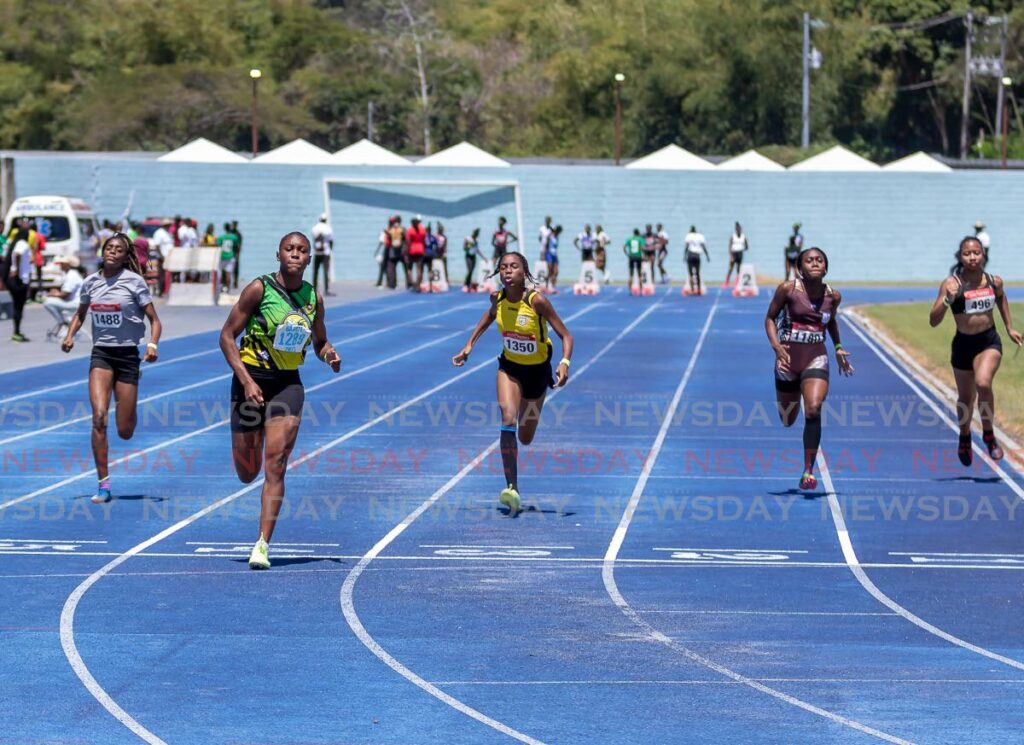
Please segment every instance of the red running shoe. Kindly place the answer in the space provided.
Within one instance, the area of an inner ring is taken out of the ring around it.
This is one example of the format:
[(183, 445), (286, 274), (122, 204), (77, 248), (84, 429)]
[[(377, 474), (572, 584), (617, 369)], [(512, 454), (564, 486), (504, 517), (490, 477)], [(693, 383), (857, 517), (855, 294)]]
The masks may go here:
[(804, 472), (800, 481), (799, 488), (806, 491), (817, 489), (817, 481), (812, 472)]
[(957, 454), (962, 465), (966, 466), (970, 466), (973, 460), (972, 439), (970, 434), (959, 436)]
[(983, 440), (988, 449), (989, 455), (992, 459), (997, 461), (1002, 459), (1004, 456), (1004, 452), (998, 444), (996, 440), (993, 432), (983, 432)]

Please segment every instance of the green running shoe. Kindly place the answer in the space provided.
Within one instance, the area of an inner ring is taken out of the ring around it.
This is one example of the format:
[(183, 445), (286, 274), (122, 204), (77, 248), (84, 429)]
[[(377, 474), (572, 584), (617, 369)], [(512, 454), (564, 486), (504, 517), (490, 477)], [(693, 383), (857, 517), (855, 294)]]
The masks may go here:
[(261, 535), (252, 550), (249, 559), (249, 567), (253, 570), (262, 570), (269, 569), (271, 565), (268, 554), (268, 545)]
[(510, 484), (507, 488), (502, 490), (499, 499), (500, 503), (508, 507), (510, 517), (515, 517), (521, 509), (521, 499), (519, 494), (515, 488)]

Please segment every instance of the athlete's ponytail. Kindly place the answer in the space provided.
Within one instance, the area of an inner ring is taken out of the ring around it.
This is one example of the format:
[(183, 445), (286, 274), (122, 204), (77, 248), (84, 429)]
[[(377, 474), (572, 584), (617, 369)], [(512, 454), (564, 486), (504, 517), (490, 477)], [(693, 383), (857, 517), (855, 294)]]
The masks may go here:
[(963, 238), (959, 244), (954, 256), (956, 263), (950, 267), (950, 275), (960, 277), (964, 268), (961, 256), (964, 245), (970, 241), (975, 241), (981, 246), (983, 255), (982, 264), (983, 269), (987, 266), (988, 258), (988, 253), (987, 251), (976, 236), (971, 235)]

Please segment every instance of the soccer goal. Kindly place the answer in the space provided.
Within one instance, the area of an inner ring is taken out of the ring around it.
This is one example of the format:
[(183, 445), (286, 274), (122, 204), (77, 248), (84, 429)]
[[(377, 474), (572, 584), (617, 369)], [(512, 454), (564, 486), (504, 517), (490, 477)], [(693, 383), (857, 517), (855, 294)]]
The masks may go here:
[(461, 286), (465, 273), (463, 254), (464, 239), (476, 228), (480, 228), (479, 249), (488, 259), (492, 254), (491, 238), (500, 216), (506, 217), (509, 229), (522, 239), (522, 213), (520, 185), (518, 181), (426, 179), (387, 179), (330, 177), (323, 180), (324, 210), (334, 231), (334, 259), (336, 276), (343, 279), (376, 279), (379, 266), (374, 255), (380, 233), (386, 228), (391, 215), (401, 216), (403, 228), (408, 228), (413, 217), (418, 215), (436, 231), (439, 223), (443, 224), (447, 241), (449, 282), (456, 287)]

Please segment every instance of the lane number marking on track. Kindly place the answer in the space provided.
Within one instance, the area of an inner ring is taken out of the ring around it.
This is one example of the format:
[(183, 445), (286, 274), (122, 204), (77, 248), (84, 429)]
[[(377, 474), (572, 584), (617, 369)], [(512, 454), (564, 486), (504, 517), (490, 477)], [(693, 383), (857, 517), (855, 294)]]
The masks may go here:
[(807, 551), (795, 550), (732, 549), (661, 548), (656, 547), (651, 550), (658, 552), (668, 552), (671, 559), (683, 561), (719, 561), (765, 563), (774, 563), (787, 561), (795, 554), (807, 554)]

